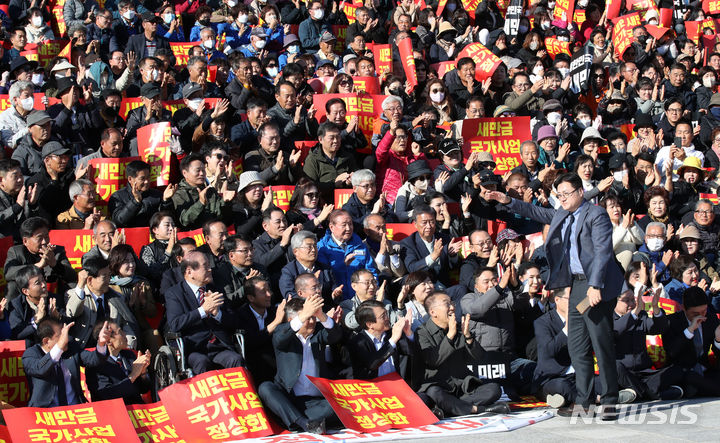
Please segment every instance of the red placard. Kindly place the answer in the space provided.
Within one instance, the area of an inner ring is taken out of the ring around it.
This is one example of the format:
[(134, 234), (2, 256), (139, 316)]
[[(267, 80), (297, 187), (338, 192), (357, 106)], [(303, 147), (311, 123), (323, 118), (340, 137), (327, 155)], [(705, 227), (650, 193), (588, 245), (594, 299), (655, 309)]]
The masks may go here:
[(705, 13), (710, 14), (716, 14), (720, 13), (720, 0), (703, 0), (702, 4), (702, 8)]
[[(461, 2), (465, 10), (474, 21), (475, 18), (475, 12), (478, 5), (484, 0), (462, 0)], [(500, 1), (498, 1), (498, 6), (502, 11), (504, 16), (504, 11), (507, 7), (501, 9)]]
[(261, 437), (273, 434), (272, 424), (268, 419), (261, 402), (244, 368), (239, 367), (215, 371), (210, 371), (189, 379), (178, 382), (162, 390), (159, 394), (179, 434), (188, 442), (217, 440), (224, 441), (255, 437)]
[(26, 348), (25, 340), (0, 341), (0, 400), (16, 407), (22, 407), (26, 406), (29, 399), (28, 381), (23, 368), (22, 360), (22, 356)]
[[(20, 54), (31, 60), (37, 61), (41, 67), (46, 67), (52, 59), (60, 54), (67, 46), (69, 42), (68, 40), (49, 40), (41, 43), (38, 43), (34, 49), (30, 49), (22, 52)], [(25, 47), (28, 48), (30, 44)]]
[(566, 54), (570, 56), (571, 55), (569, 46), (569, 42), (560, 41), (555, 37), (546, 37), (545, 42), (546, 50), (553, 60), (555, 59), (556, 55), (562, 53)]
[(314, 93), (321, 94), (328, 93), (331, 87), (334, 77), (323, 76), (325, 77), (318, 77), (312, 78), (307, 81), (308, 85), (316, 92)]
[(189, 57), (189, 52), (192, 47), (196, 46), (200, 46), (203, 42), (170, 42), (170, 47), (176, 59), (176, 66), (182, 67), (187, 65)]
[(467, 158), (472, 151), (486, 151), (491, 153), (496, 164), (495, 174), (502, 174), (509, 171), (521, 164), (520, 151), (520, 145), (523, 141), (531, 140), (530, 117), (523, 117), (464, 119), (462, 134), (464, 143), (463, 148), (464, 157)]
[(557, 0), (553, 12), (553, 16), (554, 20), (558, 20), (568, 23), (574, 16), (575, 0)]
[(715, 205), (720, 204), (720, 199), (717, 194), (700, 193), (699, 196), (700, 199), (706, 199), (710, 201)]
[(336, 41), (335, 50), (338, 54), (342, 54), (347, 48), (346, 36), (347, 34), (347, 25), (332, 25), (331, 30), (332, 34), (336, 37)]
[(646, 24), (645, 27), (648, 32), (654, 39), (658, 40), (664, 36), (670, 30), (669, 28)]
[(374, 95), (381, 93), (379, 80), (377, 77), (367, 76), (354, 76), (353, 79), (353, 85), (355, 89), (358, 93), (364, 93)]
[(660, 25), (666, 28), (670, 28), (672, 25), (673, 8), (660, 8), (659, 12), (660, 22), (659, 20)]
[(491, 77), (495, 70), (502, 62), (499, 58), (483, 45), (480, 43), (472, 43), (465, 47), (458, 55), (456, 60), (459, 60), (464, 57), (470, 57), (475, 61), (476, 65), (475, 78), (479, 81), (483, 81), (488, 78)]
[(608, 0), (606, 3), (606, 18), (612, 20), (618, 17), (622, 4), (622, 0)]
[(361, 432), (378, 432), (393, 428), (398, 429), (430, 425), (438, 421), (437, 417), (432, 413), (417, 395), (397, 373), (395, 372), (369, 381), (365, 380), (331, 380), (308, 376), (309, 380), (318, 388), (346, 427)]
[(149, 227), (138, 227), (136, 228), (124, 228), (120, 229), (123, 233), (125, 237), (124, 243), (131, 246), (137, 255), (139, 256), (141, 248), (148, 244), (152, 241)]
[(353, 189), (334, 189), (334, 205), (335, 209), (339, 209), (343, 207), (353, 193)]
[(140, 157), (125, 157), (121, 158), (98, 158), (89, 160), (89, 176), (96, 186), (96, 192), (101, 200), (108, 202), (112, 194), (127, 184), (126, 165), (132, 161), (140, 160)]
[(147, 404), (127, 405), (127, 411), (128, 415), (138, 437), (143, 442), (155, 442), (178, 443), (186, 441), (178, 436), (175, 426), (171, 421), (166, 409), (162, 402)]
[(279, 208), (286, 212), (290, 209), (290, 201), (295, 189), (295, 185), (275, 185), (277, 186), (265, 187), (264, 190), (266, 192), (272, 189), (273, 195), (273, 204)]
[(438, 78), (443, 78), (446, 73), (452, 70), (456, 69), (456, 61), (444, 61), (446, 62), (441, 62), (430, 65), (430, 68), (436, 71), (438, 75)]
[(379, 78), (387, 73), (392, 71), (392, 55), (391, 51), (390, 44), (372, 44), (371, 48), (375, 65), (376, 72)]
[(621, 58), (625, 51), (633, 42), (633, 28), (641, 24), (640, 14), (638, 12), (634, 12), (615, 19), (613, 19), (614, 24), (612, 37), (614, 49), (616, 53)]
[[(344, 11), (349, 23), (352, 24), (356, 21), (356, 12), (357, 8), (362, 7), (364, 3), (363, 0), (354, 0), (351, 2), (342, 2), (341, 4), (343, 11)], [(293, 32), (296, 34), (297, 36), (297, 32)]]
[(4, 264), (7, 259), (7, 255), (9, 248), (13, 246), (14, 242), (12, 237), (4, 237), (0, 239), (0, 261), (3, 265), (0, 269), (0, 293), (5, 295), (5, 291), (7, 284), (4, 274)]
[(63, 407), (49, 408), (29, 408), (7, 409), (2, 411), (8, 426), (13, 443), (34, 442), (78, 442), (82, 441), (115, 442), (121, 443), (139, 442), (128, 416), (122, 399), (110, 400)]
[(358, 116), (359, 120), (358, 125), (368, 141), (368, 145), (362, 149), (358, 149), (358, 152), (365, 154), (371, 153), (370, 141), (373, 133), (373, 127), (376, 117), (382, 114), (382, 101), (388, 96), (382, 95), (356, 94), (317, 94), (313, 96), (313, 104), (316, 110), (316, 118), (321, 122), (326, 114), (325, 107), (326, 102), (333, 98), (340, 98), (345, 102), (347, 109), (346, 119), (349, 121), (352, 116)]
[(67, 28), (64, 19), (64, 15), (63, 11), (65, 0), (51, 0), (47, 2), (54, 19), (51, 22), (55, 37), (62, 37), (66, 35)]
[(584, 9), (578, 10), (580, 9), (576, 9), (573, 14), (573, 22), (577, 25), (578, 29), (580, 28), (582, 24), (586, 19), (585, 11)]
[(197, 229), (192, 231), (178, 232), (176, 237), (179, 239), (190, 237), (194, 239), (197, 246), (198, 247), (206, 243), (202, 232), (202, 228)]
[(150, 177), (151, 185), (156, 186), (164, 186), (169, 184), (169, 180), (171, 153), (170, 148), (171, 126), (170, 122), (161, 122), (144, 126), (137, 130), (137, 135), (138, 151), (142, 160), (150, 164), (151, 169)]
[(655, 5), (652, 0), (626, 0), (626, 9), (630, 11), (644, 11), (650, 9), (657, 9)]
[(417, 230), (414, 224), (410, 223), (387, 223), (386, 228), (387, 238), (395, 241), (399, 241), (413, 234)]
[(437, 9), (435, 15), (436, 17), (440, 17), (447, 3), (447, 0), (440, 0), (438, 4)]
[[(50, 243), (64, 247), (70, 263), (74, 269), (80, 269), (82, 256), (90, 250), (95, 245), (92, 230), (77, 229), (79, 230), (53, 230), (49, 231)], [(125, 234), (125, 244), (132, 246), (134, 251), (139, 254), (141, 248), (150, 242), (149, 227), (140, 227), (138, 228), (123, 228), (119, 230)]]
[[(46, 106), (42, 102), (43, 97), (45, 97), (45, 93), (34, 93), (34, 99), (33, 110), (46, 110)], [(9, 108), (11, 104), (8, 94), (2, 94), (0, 97), (0, 111), (3, 111)], [(52, 105), (60, 101), (59, 99), (48, 97), (48, 105)]]
[(0, 425), (0, 443), (11, 443), (10, 435), (7, 426), (3, 425)]
[(418, 85), (418, 81), (417, 76), (412, 46), (412, 42), (410, 38), (405, 38), (398, 43), (398, 47), (400, 56), (407, 81), (413, 88)]

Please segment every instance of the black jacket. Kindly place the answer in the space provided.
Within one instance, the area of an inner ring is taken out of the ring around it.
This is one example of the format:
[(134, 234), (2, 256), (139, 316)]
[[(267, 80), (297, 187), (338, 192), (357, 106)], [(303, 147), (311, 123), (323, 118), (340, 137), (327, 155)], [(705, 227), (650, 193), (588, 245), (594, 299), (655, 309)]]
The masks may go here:
[(265, 328), (261, 330), (253, 313), (248, 303), (238, 310), (239, 323), (244, 332), (245, 346), (245, 355), (248, 366), (257, 387), (262, 381), (271, 381), (276, 371), (276, 365), (272, 342), (272, 335), (268, 332), (267, 327), (275, 319), (276, 313), (276, 307), (271, 307), (266, 310), (266, 316), (264, 322)]
[[(143, 58), (148, 56), (147, 52), (145, 35), (141, 32), (130, 37), (129, 38), (125, 47), (125, 54), (132, 52), (136, 53), (137, 60), (141, 60)], [(169, 41), (165, 38), (157, 34), (153, 40), (156, 50), (161, 49), (171, 50), (170, 49)]]
[[(16, 286), (15, 279), (20, 269), (27, 265), (33, 265), (40, 261), (40, 256), (31, 253), (23, 244), (11, 247), (8, 251), (7, 257), (4, 267), (4, 275), (7, 282), (6, 297), (10, 300), (20, 294), (20, 290)], [(58, 293), (62, 294), (77, 282), (77, 274), (70, 264), (65, 252), (65, 248), (61, 246), (55, 246), (56, 267), (45, 266), (43, 269), (46, 281), (58, 281)]]
[(34, 184), (38, 186), (37, 191), (38, 197), (37, 202), (34, 208), (37, 214), (53, 224), (59, 214), (67, 210), (72, 204), (69, 195), (69, 189), (70, 185), (75, 179), (74, 170), (69, 165), (67, 170), (55, 180), (51, 179), (45, 168), (29, 178), (26, 183), (28, 187)]
[(567, 335), (562, 331), (564, 327), (564, 323), (556, 311), (552, 310), (544, 314), (534, 322), (535, 335), (537, 340), (537, 364), (534, 375), (536, 381), (540, 386), (552, 379), (564, 376), (571, 364), (568, 348), (568, 344)]
[(108, 400), (118, 398), (122, 398), (126, 404), (139, 404), (144, 403), (141, 394), (148, 392), (151, 386), (151, 381), (147, 375), (138, 377), (134, 382), (130, 382), (129, 375), (132, 371), (132, 365), (136, 357), (132, 351), (128, 350), (122, 350), (118, 356), (117, 362), (112, 357), (108, 356), (104, 363), (97, 367), (86, 369), (86, 378), (88, 389), (91, 393), (92, 401)]
[[(14, 340), (25, 340), (27, 349), (37, 343), (35, 326), (31, 323), (36, 313), (30, 306), (25, 296), (21, 294), (10, 302), (11, 306), (10, 313), (9, 322), (11, 330), (11, 338)], [(57, 294), (49, 294), (45, 311), (46, 317), (50, 310), (49, 301), (52, 297), (56, 302), (56, 307), (61, 316), (60, 320), (64, 320), (64, 306), (65, 302), (64, 297), (58, 297)]]
[(688, 339), (683, 332), (690, 325), (684, 312), (679, 312), (668, 316), (668, 327), (663, 336), (663, 342), (668, 358), (668, 363), (676, 364), (684, 368), (692, 369), (698, 362), (706, 368), (717, 368), (717, 365), (711, 365), (708, 356), (710, 348), (716, 356), (720, 353), (720, 349), (714, 345), (715, 332), (720, 322), (714, 314), (707, 315), (707, 320), (702, 323), (702, 327), (695, 331), (696, 335), (700, 330), (702, 334), (702, 355), (698, 356), (694, 346), (693, 339)]
[(622, 363), (628, 370), (643, 370), (651, 368), (652, 362), (647, 352), (646, 335), (656, 335), (661, 334), (668, 328), (668, 318), (664, 313), (660, 316), (654, 317), (649, 316), (646, 311), (641, 311), (639, 316), (636, 318), (630, 313), (620, 316), (613, 311), (615, 341), (616, 359)]
[(142, 227), (149, 226), (152, 215), (159, 211), (173, 209), (173, 204), (172, 199), (164, 200), (162, 191), (152, 188), (142, 193), (142, 200), (140, 203), (134, 198), (129, 185), (113, 193), (109, 201), (108, 208), (112, 218), (118, 227)]
[(391, 331), (387, 331), (383, 338), (383, 344), (379, 350), (377, 350), (373, 341), (365, 330), (359, 330), (349, 341), (348, 346), (353, 368), (353, 378), (362, 379), (373, 379), (378, 377), (378, 369), (391, 356), (396, 372), (404, 378), (409, 377), (408, 370), (409, 357), (414, 354), (414, 345), (403, 335), (394, 348), (389, 342)]

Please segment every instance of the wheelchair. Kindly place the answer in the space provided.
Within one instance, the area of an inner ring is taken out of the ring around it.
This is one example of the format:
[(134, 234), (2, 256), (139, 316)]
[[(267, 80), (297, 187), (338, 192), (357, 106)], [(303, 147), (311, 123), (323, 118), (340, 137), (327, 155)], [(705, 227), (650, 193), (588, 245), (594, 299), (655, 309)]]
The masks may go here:
[[(159, 349), (153, 360), (152, 367), (154, 375), (152, 391), (154, 402), (159, 400), (158, 392), (167, 387), (179, 381), (191, 378), (195, 375), (190, 367), (187, 365), (184, 342), (180, 333), (166, 332), (164, 337), (166, 344)], [(245, 361), (245, 347), (244, 330), (238, 330), (234, 333), (235, 343), (235, 349), (242, 357)]]

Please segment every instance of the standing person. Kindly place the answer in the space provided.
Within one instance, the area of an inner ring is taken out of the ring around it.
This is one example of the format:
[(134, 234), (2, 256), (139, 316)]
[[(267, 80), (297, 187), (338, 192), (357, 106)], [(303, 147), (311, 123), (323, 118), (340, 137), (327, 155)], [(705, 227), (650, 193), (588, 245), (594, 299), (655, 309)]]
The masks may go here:
[[(480, 195), (487, 200), (495, 200), (508, 206), (510, 211), (550, 226), (546, 239), (547, 256), (550, 272), (547, 284), (548, 289), (570, 287), (568, 346), (572, 364), (576, 371), (577, 396), (574, 404), (559, 410), (558, 414), (564, 416), (580, 413), (579, 407), (588, 412), (591, 399), (594, 371), (592, 349), (597, 357), (602, 386), (601, 401), (603, 407), (597, 414), (604, 420), (616, 420), (614, 406), (618, 400), (618, 388), (613, 337), (613, 309), (623, 282), (623, 275), (615, 262), (612, 246), (612, 224), (606, 211), (585, 201), (582, 182), (579, 176), (573, 173), (560, 175), (554, 183), (561, 209), (539, 207), (511, 198), (501, 192), (482, 190)], [(579, 303), (588, 307), (582, 313), (578, 308)]]

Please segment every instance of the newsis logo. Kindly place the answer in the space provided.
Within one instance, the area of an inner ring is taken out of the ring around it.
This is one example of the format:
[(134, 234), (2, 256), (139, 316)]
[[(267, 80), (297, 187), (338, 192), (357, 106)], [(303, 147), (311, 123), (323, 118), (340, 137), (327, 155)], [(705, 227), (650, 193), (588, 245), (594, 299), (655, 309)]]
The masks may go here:
[(603, 421), (601, 416), (596, 416), (596, 412), (600, 412), (600, 406), (591, 406), (587, 412), (583, 411), (582, 408), (577, 408), (575, 412), (570, 419), (570, 424), (609, 424), (632, 425), (659, 425), (664, 424), (689, 425), (696, 424), (698, 420), (698, 413), (702, 405), (635, 404), (617, 406), (617, 421)]

